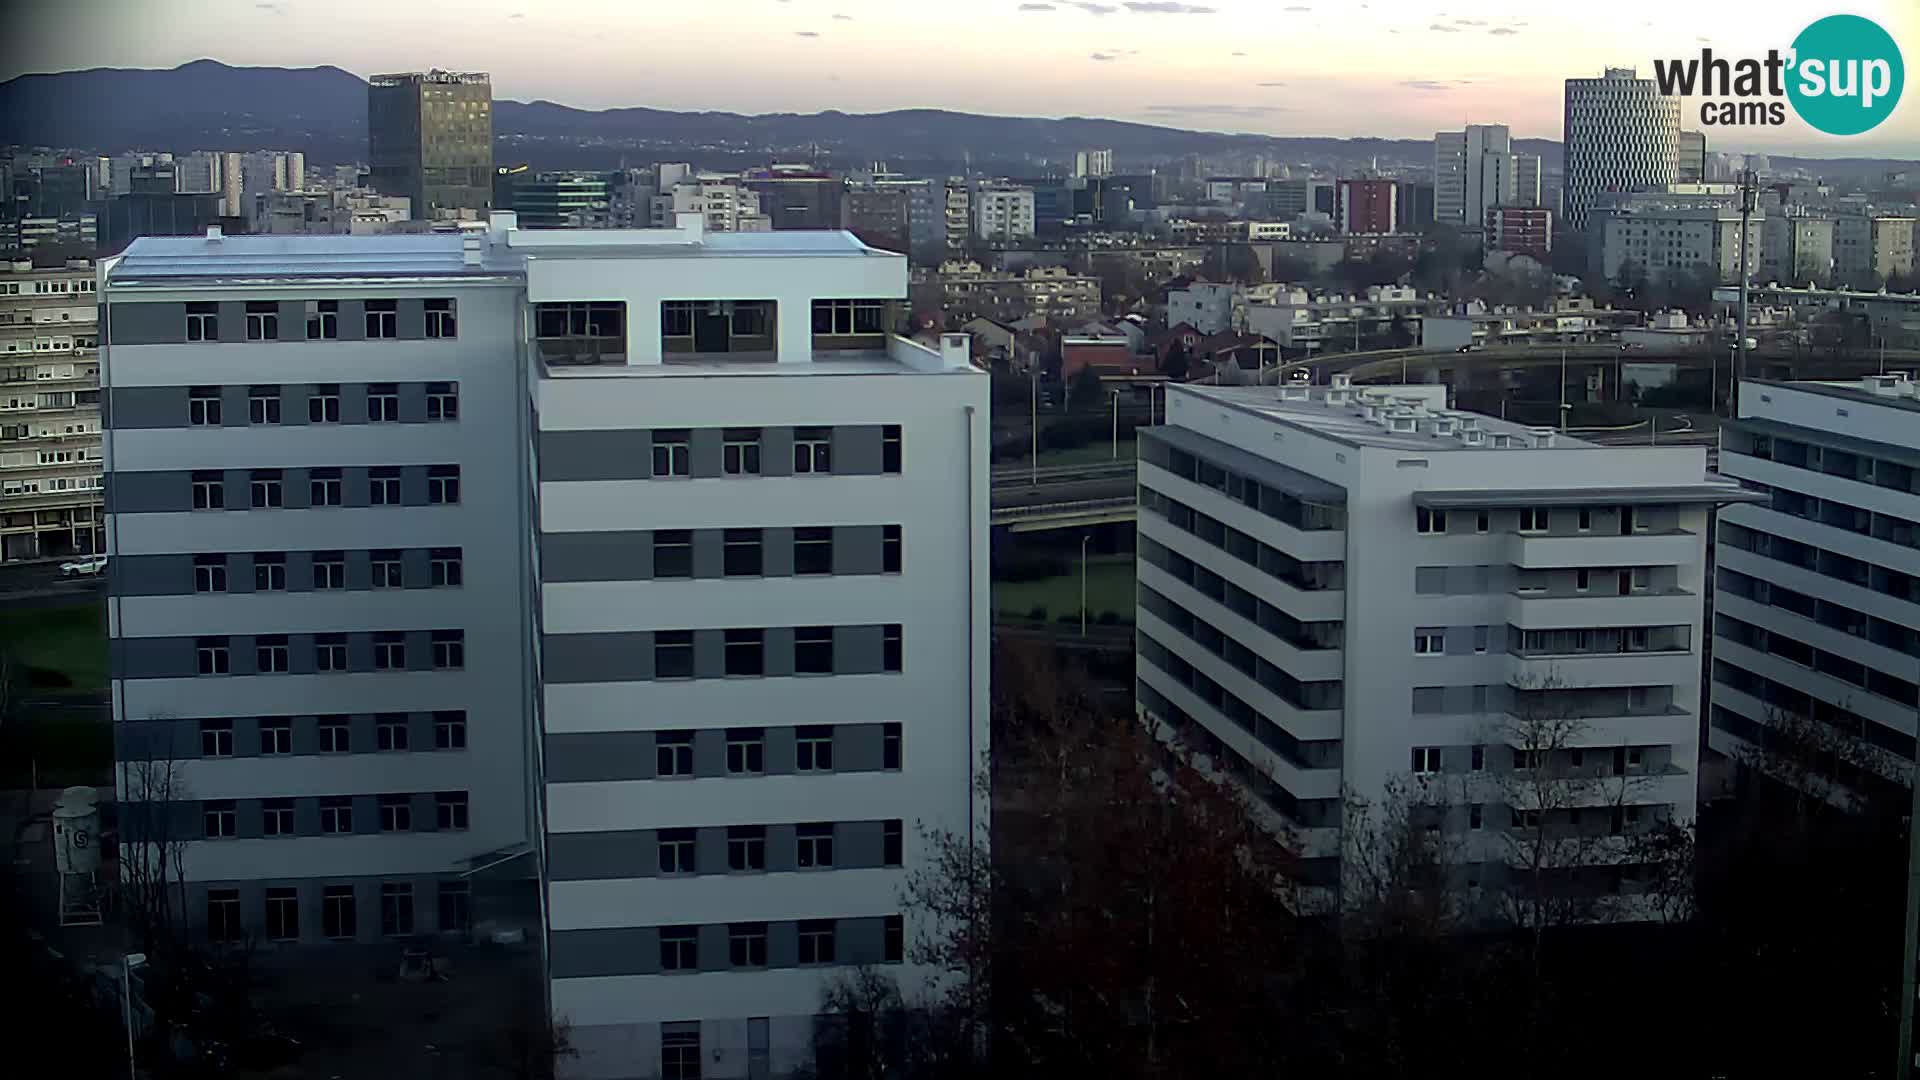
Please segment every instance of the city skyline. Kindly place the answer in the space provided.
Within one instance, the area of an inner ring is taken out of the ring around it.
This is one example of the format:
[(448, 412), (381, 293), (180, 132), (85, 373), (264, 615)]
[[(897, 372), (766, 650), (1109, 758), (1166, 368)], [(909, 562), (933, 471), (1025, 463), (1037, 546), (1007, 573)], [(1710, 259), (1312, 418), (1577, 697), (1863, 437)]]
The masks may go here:
[[(1421, 138), (1468, 123), (1507, 123), (1518, 138), (1560, 138), (1562, 79), (1596, 76), (1607, 66), (1634, 66), (1650, 77), (1654, 58), (1696, 55), (1703, 45), (1734, 57), (1788, 46), (1803, 16), (1763, 16), (1721, 0), (1695, 5), (1678, 15), (1651, 0), (1621, 0), (1605, 25), (1589, 25), (1581, 16), (1492, 0), (1455, 0), (1443, 10), (1385, 0), (1338, 8), (1325, 2), (1114, 3), (1000, 0), (969, 6), (964, 18), (867, 0), (724, 0), (689, 9), (635, 10), (593, 0), (545, 10), (518, 0), (475, 0), (456, 23), (351, 0), (321, 6), (301, 0), (217, 0), (190, 24), (121, 0), (71, 10), (44, 0), (29, 0), (17, 48), (0, 57), (0, 77), (99, 66), (168, 67), (209, 56), (239, 66), (339, 66), (360, 75), (432, 67), (490, 72), (498, 99), (553, 101), (584, 109), (629, 107), (740, 112), (872, 112), (931, 107), (1000, 115), (1095, 116), (1188, 129), (1285, 136)], [(1849, 139), (1820, 136), (1792, 117), (1780, 128), (1707, 129), (1711, 149), (1830, 157), (1891, 155), (1920, 143), (1920, 107), (1908, 100), (1875, 131)], [(1920, 11), (1882, 0), (1856, 7), (1902, 39), (1920, 29)], [(1688, 99), (1681, 126), (1698, 128), (1698, 100)], [(1006, 69), (1024, 73), (1018, 81), (990, 77)], [(938, 47), (943, 60), (929, 65), (926, 50)]]

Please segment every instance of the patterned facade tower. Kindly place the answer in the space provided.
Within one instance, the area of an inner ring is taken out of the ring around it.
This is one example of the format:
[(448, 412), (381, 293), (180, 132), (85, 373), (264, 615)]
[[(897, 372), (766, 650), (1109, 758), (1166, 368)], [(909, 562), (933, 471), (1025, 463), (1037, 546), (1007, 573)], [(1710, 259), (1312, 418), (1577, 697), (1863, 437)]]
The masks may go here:
[(1588, 212), (1598, 193), (1662, 187), (1678, 179), (1680, 99), (1659, 93), (1655, 81), (1639, 78), (1633, 68), (1608, 68), (1603, 78), (1567, 79), (1565, 85), (1563, 218), (1569, 230), (1584, 230)]

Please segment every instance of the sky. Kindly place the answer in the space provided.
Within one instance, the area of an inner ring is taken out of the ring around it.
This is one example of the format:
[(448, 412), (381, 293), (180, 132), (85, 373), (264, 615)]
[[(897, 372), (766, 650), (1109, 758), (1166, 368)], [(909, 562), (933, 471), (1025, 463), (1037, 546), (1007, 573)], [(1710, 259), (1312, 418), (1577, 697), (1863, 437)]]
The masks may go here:
[[(1022, 116), (1095, 116), (1198, 129), (1272, 134), (1420, 138), (1467, 123), (1508, 123), (1518, 137), (1560, 138), (1563, 78), (1598, 75), (1607, 66), (1632, 66), (1651, 77), (1653, 58), (1697, 57), (1703, 45), (1724, 56), (1762, 56), (1769, 47), (1784, 49), (1812, 18), (1843, 11), (1874, 18), (1900, 43), (1910, 69), (1920, 64), (1920, 1), (1854, 0), (1846, 9), (1734, 0), (1612, 0), (1569, 3), (1497, 0), (1132, 0), (473, 0), (428, 4), (367, 0), (9, 0), (8, 42), (0, 44), (0, 81), (21, 73), (102, 66), (169, 67), (206, 56), (234, 65), (337, 66), (358, 73), (433, 68), (490, 71), (496, 97), (596, 108), (627, 106), (745, 112), (877, 111), (918, 106)], [(1787, 126), (1708, 130), (1711, 150), (1920, 157), (1920, 87), (1909, 87), (1896, 113), (1870, 133), (1845, 139), (1820, 135), (1790, 116)], [(1698, 102), (1683, 109), (1683, 127), (1697, 127)]]

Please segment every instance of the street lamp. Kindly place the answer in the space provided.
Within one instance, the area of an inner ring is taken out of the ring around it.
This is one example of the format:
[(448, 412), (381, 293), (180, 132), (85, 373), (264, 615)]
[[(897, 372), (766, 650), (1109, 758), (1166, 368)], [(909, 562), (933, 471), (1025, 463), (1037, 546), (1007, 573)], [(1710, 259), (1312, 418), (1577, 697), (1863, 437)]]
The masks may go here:
[(1088, 559), (1087, 548), (1091, 538), (1091, 533), (1083, 535), (1081, 553), (1081, 600), (1080, 604), (1081, 624), (1081, 634), (1083, 638), (1087, 635), (1088, 619), (1087, 587), (1088, 575)]
[(131, 970), (146, 963), (147, 958), (145, 953), (127, 953), (123, 958), (122, 970), (123, 982), (123, 1013), (126, 1027), (129, 1080), (137, 1080), (137, 1076), (134, 1051), (134, 1036), (130, 976)]
[(1112, 427), (1112, 450), (1111, 457), (1117, 462), (1118, 454), (1117, 444), (1118, 440), (1118, 408), (1120, 392), (1117, 388), (1111, 391), (1113, 416)]
[(1037, 486), (1038, 425), (1037, 420), (1037, 409), (1038, 363), (1030, 363), (1030, 381), (1031, 395), (1030, 418), (1030, 437), (1031, 441), (1030, 458), (1030, 484)]

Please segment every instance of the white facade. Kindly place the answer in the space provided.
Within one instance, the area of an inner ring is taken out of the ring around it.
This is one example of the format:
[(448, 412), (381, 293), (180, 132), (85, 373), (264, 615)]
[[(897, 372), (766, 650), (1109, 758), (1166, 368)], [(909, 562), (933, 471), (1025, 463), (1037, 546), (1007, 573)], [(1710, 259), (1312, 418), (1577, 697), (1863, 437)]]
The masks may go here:
[(1599, 194), (1662, 187), (1678, 180), (1680, 98), (1661, 95), (1654, 80), (1637, 78), (1634, 68), (1608, 68), (1603, 78), (1572, 78), (1565, 81), (1563, 200), (1562, 214), (1569, 232), (1585, 229), (1590, 208)]
[(1218, 334), (1234, 327), (1235, 309), (1241, 292), (1237, 286), (1216, 283), (1196, 283), (1185, 289), (1169, 291), (1167, 298), (1167, 312), (1166, 323), (1170, 327), (1185, 323), (1206, 334)]
[(772, 229), (770, 218), (763, 212), (760, 194), (741, 185), (737, 177), (723, 174), (701, 174), (696, 177), (681, 178), (652, 199), (651, 221), (654, 227), (665, 228), (678, 221), (681, 214), (699, 214), (704, 217), (706, 229), (716, 232), (766, 232)]
[(1104, 177), (1113, 175), (1113, 151), (1108, 148), (1076, 151), (1074, 173), (1075, 177)]
[(1031, 188), (1015, 187), (983, 186), (974, 195), (975, 233), (986, 241), (1002, 241), (1033, 236), (1035, 229), (1035, 194)]
[(96, 552), (104, 541), (101, 499), (102, 465), (94, 269), (83, 260), (65, 267), (35, 269), (27, 259), (0, 265), (0, 563), (65, 557)]
[(1445, 408), (1445, 386), (1349, 388), (1339, 375), (1333, 387), (1172, 387), (1166, 427), (1142, 432), (1138, 639), (1141, 711), (1182, 728), (1222, 765), (1248, 779), (1267, 809), (1298, 832), (1326, 881), (1335, 878), (1347, 793), (1378, 805), (1396, 780), (1448, 807), (1442, 825), (1460, 840), (1467, 859), (1497, 874), (1520, 806), (1507, 782), (1517, 767), (1517, 724), (1542, 715), (1565, 721), (1548, 766), (1617, 785), (1615, 807), (1562, 808), (1546, 827), (1604, 836), (1694, 813), (1706, 528), (1711, 505), (1739, 495), (1732, 485), (1708, 482), (1702, 448), (1608, 448)]
[[(1589, 231), (1593, 246), (1589, 254), (1607, 280), (1617, 280), (1628, 264), (1637, 265), (1647, 278), (1655, 280), (1705, 269), (1718, 282), (1737, 282), (1741, 267), (1741, 212), (1727, 199), (1713, 196), (1650, 194), (1610, 196), (1591, 209)], [(1747, 222), (1747, 266), (1750, 276), (1761, 273), (1766, 211), (1756, 209)]]
[(1920, 661), (1920, 563), (1914, 552), (1920, 527), (1920, 408), (1913, 381), (1899, 374), (1850, 382), (1742, 383), (1738, 418), (1725, 426), (1718, 467), (1766, 500), (1722, 511), (1716, 541), (1715, 629), (1710, 744), (1719, 753), (1742, 759), (1760, 746), (1764, 731), (1786, 717), (1824, 732), (1844, 766), (1838, 773), (1802, 779), (1839, 800), (1875, 782), (1909, 783), (1914, 754), (1916, 674)]
[(1435, 162), (1435, 220), (1466, 227), (1476, 227), (1485, 220), (1486, 208), (1505, 205), (1537, 205), (1539, 168), (1537, 156), (1520, 155), (1531, 159), (1529, 165), (1532, 202), (1523, 201), (1518, 176), (1522, 164), (1512, 151), (1510, 129), (1505, 125), (1468, 125), (1461, 131), (1436, 133), (1434, 138)]

